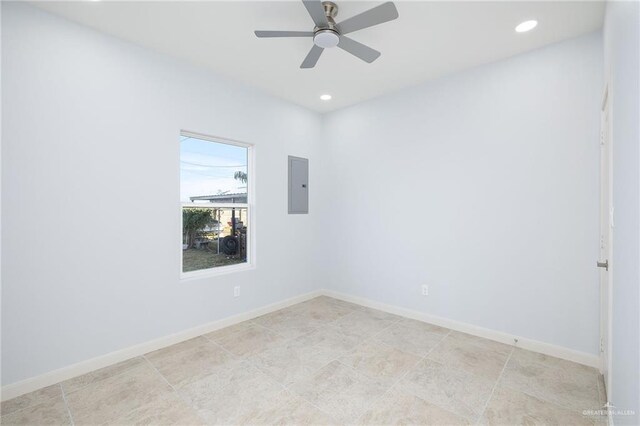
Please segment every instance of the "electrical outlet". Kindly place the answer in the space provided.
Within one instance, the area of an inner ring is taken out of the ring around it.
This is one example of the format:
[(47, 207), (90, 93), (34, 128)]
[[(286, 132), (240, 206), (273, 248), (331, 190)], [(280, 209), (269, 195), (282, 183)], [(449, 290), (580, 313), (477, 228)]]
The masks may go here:
[(428, 285), (422, 285), (422, 295), (424, 296), (428, 296)]
[(234, 289), (234, 297), (239, 297), (240, 295), (240, 286), (235, 286)]

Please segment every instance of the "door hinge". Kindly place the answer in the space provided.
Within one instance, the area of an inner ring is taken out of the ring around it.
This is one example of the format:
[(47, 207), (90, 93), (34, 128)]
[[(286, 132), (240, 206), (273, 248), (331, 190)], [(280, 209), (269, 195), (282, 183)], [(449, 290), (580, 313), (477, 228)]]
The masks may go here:
[(605, 268), (606, 271), (608, 271), (609, 266), (608, 259), (603, 262), (597, 261), (597, 267), (601, 268)]

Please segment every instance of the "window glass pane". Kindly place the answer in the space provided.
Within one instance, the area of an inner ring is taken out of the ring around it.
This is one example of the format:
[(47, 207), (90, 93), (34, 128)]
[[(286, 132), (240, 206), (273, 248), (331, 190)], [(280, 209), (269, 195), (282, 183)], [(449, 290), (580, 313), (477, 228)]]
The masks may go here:
[(229, 208), (220, 208), (205, 206), (183, 206), (183, 272), (187, 272), (247, 262), (247, 233), (249, 224), (248, 220), (247, 209), (243, 207)]
[(248, 148), (182, 135), (180, 144), (181, 184), (182, 219), (183, 227), (182, 233), (183, 273), (247, 262), (247, 237), (249, 212), (247, 207), (230, 207), (229, 204), (247, 203), (248, 178), (247, 174), (248, 156)]
[(247, 203), (248, 174), (247, 176), (248, 148), (189, 137), (182, 135), (181, 140), (181, 201), (199, 203)]

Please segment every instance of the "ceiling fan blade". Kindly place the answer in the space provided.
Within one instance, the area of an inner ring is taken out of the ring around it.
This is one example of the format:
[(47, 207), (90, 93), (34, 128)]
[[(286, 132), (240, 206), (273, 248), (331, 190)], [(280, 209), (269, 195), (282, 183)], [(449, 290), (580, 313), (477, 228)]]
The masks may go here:
[(341, 34), (347, 34), (362, 29), (377, 25), (396, 19), (399, 15), (395, 5), (390, 1), (347, 19), (337, 25), (338, 29)]
[(381, 54), (380, 52), (345, 36), (341, 35), (339, 39), (338, 47), (346, 51), (368, 63), (375, 61)]
[(329, 25), (325, 12), (324, 6), (322, 4), (321, 0), (303, 0), (303, 3), (312, 19), (317, 27), (328, 27)]
[(314, 33), (306, 31), (262, 31), (258, 30), (254, 31), (255, 35), (260, 38), (284, 37), (313, 37)]
[(300, 67), (304, 69), (309, 68), (313, 68), (316, 64), (318, 60), (324, 49), (314, 44), (312, 48), (302, 63)]

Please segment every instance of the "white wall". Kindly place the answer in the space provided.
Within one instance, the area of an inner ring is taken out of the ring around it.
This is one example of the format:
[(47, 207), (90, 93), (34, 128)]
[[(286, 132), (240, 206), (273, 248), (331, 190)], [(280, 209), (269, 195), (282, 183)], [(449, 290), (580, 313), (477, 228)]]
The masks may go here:
[[(313, 245), (317, 200), (312, 191), (310, 215), (286, 215), (287, 154), (310, 157), (312, 179), (317, 179), (315, 163), (321, 123), (320, 116), (200, 70), (45, 13), (22, 3), (2, 2), (2, 208), (2, 383), (11, 383), (67, 365), (316, 289), (321, 284), (316, 278)], [(179, 132), (183, 129), (245, 141), (256, 144), (257, 185), (258, 267), (252, 271), (180, 283)], [(241, 284), (243, 296), (234, 300), (232, 288)]]
[[(598, 282), (596, 269), (598, 222), (598, 153), (599, 108), (602, 85), (602, 45), (597, 33), (452, 76), (321, 117), (214, 75), (50, 15), (26, 5), (3, 2), (2, 7), (2, 265), (2, 384), (11, 383), (110, 352), (323, 287), (594, 354), (598, 353)], [(253, 271), (188, 282), (179, 282), (179, 131), (183, 129), (256, 143), (257, 171), (258, 268)], [(292, 154), (311, 158), (311, 215), (286, 215), (286, 156)], [(418, 287), (430, 284), (430, 297), (421, 298)], [(233, 299), (232, 287), (242, 285), (242, 297)]]
[(613, 203), (615, 211), (613, 237), (612, 281), (613, 301), (612, 366), (611, 377), (612, 385), (609, 390), (609, 401), (620, 410), (635, 410), (635, 416), (617, 415), (614, 419), (615, 424), (640, 424), (640, 206), (640, 6), (638, 2), (614, 1), (607, 4), (604, 32), (605, 78), (609, 81), (611, 101), (613, 154)]
[[(598, 254), (598, 224), (599, 110), (602, 87), (602, 46), (599, 32), (441, 79), (324, 116), (322, 195), (319, 203), (326, 230), (325, 246), (333, 248), (331, 286), (350, 294), (597, 355), (599, 335), (599, 276), (594, 264)], [(428, 283), (430, 294), (425, 298), (420, 295), (420, 286)]]

